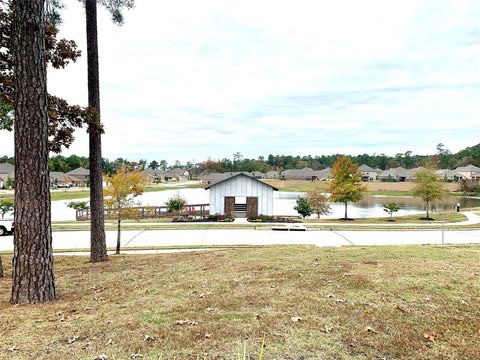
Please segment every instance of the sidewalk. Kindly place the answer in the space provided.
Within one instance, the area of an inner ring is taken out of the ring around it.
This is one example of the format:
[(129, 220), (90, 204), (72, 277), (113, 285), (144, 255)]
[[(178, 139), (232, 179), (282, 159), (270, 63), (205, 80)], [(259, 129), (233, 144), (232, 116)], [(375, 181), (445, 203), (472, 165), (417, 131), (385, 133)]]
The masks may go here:
[[(480, 224), (480, 216), (472, 211), (460, 212), (467, 217), (467, 220), (460, 222), (451, 223), (447, 222), (443, 223), (439, 222), (411, 223), (378, 223), (366, 224), (351, 222), (345, 222), (341, 223), (337, 222), (321, 222), (317, 223), (313, 222), (308, 222), (298, 223), (306, 227), (311, 226), (336, 226), (340, 225), (346, 227), (350, 226), (361, 227), (369, 227), (373, 226), (384, 227), (425, 227), (438, 226), (440, 227), (444, 225), (453, 226), (471, 225)], [(141, 226), (145, 227), (152, 226), (193, 226), (201, 224), (201, 225), (222, 226), (222, 227), (229, 226), (235, 227), (237, 225), (250, 225), (279, 226), (286, 225), (286, 223), (256, 223), (248, 222), (246, 218), (238, 218), (233, 222), (194, 222), (190, 223), (180, 222), (175, 223), (171, 222), (127, 222), (121, 223), (125, 226)], [(70, 226), (89, 225), (89, 223), (85, 223), (81, 224), (77, 223), (62, 223), (53, 225)]]

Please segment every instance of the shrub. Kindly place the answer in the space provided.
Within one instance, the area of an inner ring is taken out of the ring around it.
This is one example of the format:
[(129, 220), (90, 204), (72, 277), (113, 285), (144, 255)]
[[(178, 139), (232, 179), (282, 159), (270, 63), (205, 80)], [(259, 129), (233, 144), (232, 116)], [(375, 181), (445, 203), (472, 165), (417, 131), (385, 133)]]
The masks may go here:
[(186, 204), (186, 200), (180, 197), (173, 197), (175, 198), (170, 198), (166, 203), (166, 207), (167, 205), (168, 212), (179, 212), (184, 208)]

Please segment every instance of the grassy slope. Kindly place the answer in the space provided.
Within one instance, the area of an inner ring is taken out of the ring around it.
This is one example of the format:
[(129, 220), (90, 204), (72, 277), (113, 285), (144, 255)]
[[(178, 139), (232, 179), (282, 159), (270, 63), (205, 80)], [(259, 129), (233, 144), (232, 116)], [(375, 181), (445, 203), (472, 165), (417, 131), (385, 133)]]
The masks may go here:
[[(235, 358), (245, 338), (252, 357), (257, 358), (262, 336), (266, 339), (265, 359), (303, 359), (307, 358), (348, 359), (378, 359), (383, 357), (401, 359), (480, 359), (479, 315), (480, 271), (478, 264), (480, 247), (362, 247), (331, 249), (284, 246), (234, 250), (203, 253), (112, 257), (108, 263), (90, 264), (86, 258), (57, 257), (55, 266), (59, 299), (53, 303), (34, 306), (11, 306), (8, 301), (11, 283), (9, 279), (0, 280), (0, 358), (48, 359), (69, 358), (91, 359), (104, 352), (112, 359), (124, 359), (135, 353), (142, 353), (145, 359), (193, 359), (208, 351), (208, 359)], [(199, 325), (176, 325), (175, 320), (195, 320)], [(290, 319), (298, 315), (305, 321), (295, 322)], [(144, 341), (145, 334), (154, 337), (154, 341)], [(4, 265), (9, 266), (11, 260), (4, 256)], [(78, 340), (68, 343), (76, 335)], [(15, 353), (7, 350), (15, 346)], [(368, 326), (375, 331), (365, 331)], [(433, 342), (424, 337), (432, 336)]]
[[(415, 183), (411, 182), (398, 183), (382, 182), (366, 182), (362, 184), (367, 188), (365, 195), (402, 196), (411, 196)], [(318, 188), (322, 190), (326, 190), (328, 186), (328, 182), (297, 180), (287, 180), (267, 179), (263, 179), (264, 182), (276, 187), (281, 191), (296, 192), (307, 192), (313, 189)], [(458, 184), (446, 183), (444, 185), (448, 191), (454, 191), (458, 188)]]

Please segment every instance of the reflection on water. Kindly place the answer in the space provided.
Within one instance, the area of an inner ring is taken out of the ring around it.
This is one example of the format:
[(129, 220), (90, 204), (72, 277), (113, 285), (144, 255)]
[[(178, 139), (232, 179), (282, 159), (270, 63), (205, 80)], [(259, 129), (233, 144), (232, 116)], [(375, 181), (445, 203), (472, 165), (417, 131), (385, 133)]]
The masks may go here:
[[(390, 216), (383, 209), (383, 204), (390, 202), (396, 202), (400, 207), (400, 211), (395, 214), (397, 216), (422, 213), (425, 209), (424, 205), (421, 199), (410, 197), (376, 196), (367, 196), (357, 203), (348, 205), (348, 213), (349, 217), (357, 218), (372, 217), (381, 217)], [(135, 199), (144, 206), (162, 206), (170, 198), (178, 195), (187, 200), (188, 204), (200, 204), (209, 202), (209, 190), (199, 189), (181, 189), (177, 190), (169, 190), (158, 192), (148, 192)], [(274, 205), (273, 207), (274, 215), (299, 215), (294, 209), (297, 197), (304, 194), (299, 193), (279, 192), (274, 192)], [(464, 198), (451, 197), (435, 203), (432, 207), (436, 212), (445, 209), (453, 209), (456, 203), (460, 202), (462, 208), (469, 207), (480, 207), (480, 198)], [(65, 220), (75, 220), (75, 211), (65, 206), (70, 201), (54, 201), (52, 204), (52, 219), (56, 221)], [(344, 208), (343, 204), (332, 204), (333, 213), (325, 218), (339, 218), (344, 216)]]

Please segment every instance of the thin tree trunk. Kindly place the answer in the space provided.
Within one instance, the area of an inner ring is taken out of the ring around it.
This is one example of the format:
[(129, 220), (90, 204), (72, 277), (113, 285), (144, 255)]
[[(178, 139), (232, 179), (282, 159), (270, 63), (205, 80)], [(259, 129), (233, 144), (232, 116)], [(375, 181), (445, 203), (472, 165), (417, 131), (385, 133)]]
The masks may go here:
[(105, 236), (102, 167), (101, 137), (100, 100), (99, 72), (98, 59), (97, 24), (97, 0), (85, 0), (86, 14), (87, 52), (88, 74), (88, 99), (89, 107), (93, 109), (96, 113), (95, 121), (89, 125), (89, 154), (90, 176), (90, 196), (91, 218), (91, 262), (108, 261)]
[(116, 250), (116, 254), (120, 254), (121, 235), (121, 220), (120, 211), (119, 214), (117, 221), (117, 239)]
[(48, 125), (45, 47), (45, 23), (44, 0), (23, 0), (13, 2), (14, 10), (15, 101), (15, 218), (12, 293), (11, 302), (16, 304), (39, 303), (56, 299), (53, 265), (49, 179)]
[(2, 258), (0, 256), (0, 278), (3, 278), (4, 276), (3, 266), (2, 262)]
[(427, 200), (426, 205), (427, 217), (427, 221), (429, 218), (429, 203)]
[(347, 219), (348, 218), (347, 211), (348, 202), (345, 202), (345, 219)]

